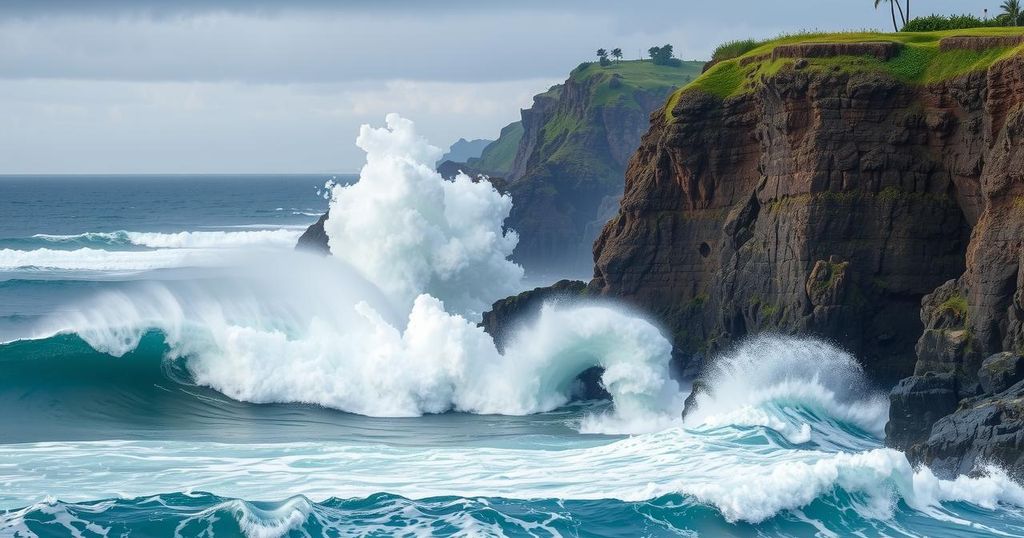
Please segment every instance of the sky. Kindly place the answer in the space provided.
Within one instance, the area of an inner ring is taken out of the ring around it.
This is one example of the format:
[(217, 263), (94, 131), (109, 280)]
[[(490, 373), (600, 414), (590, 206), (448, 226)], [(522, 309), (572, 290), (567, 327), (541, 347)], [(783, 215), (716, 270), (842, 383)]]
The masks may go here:
[[(495, 138), (501, 127), (519, 118), (519, 110), (529, 106), (534, 95), (561, 81), (580, 62), (590, 60), (597, 48), (621, 47), (629, 59), (653, 45), (672, 43), (678, 58), (704, 60), (720, 42), (747, 37), (761, 38), (802, 30), (890, 29), (889, 9), (875, 10), (869, 0), (737, 0), (726, 2), (606, 0), (426, 1), (402, 0), (181, 0), (0, 0), (0, 174), (55, 173), (340, 173), (357, 171), (365, 155), (353, 144), (360, 124), (381, 125), (388, 111), (408, 116), (434, 145), (446, 147), (459, 138)], [(913, 14), (998, 12), (998, 0), (912, 0)]]

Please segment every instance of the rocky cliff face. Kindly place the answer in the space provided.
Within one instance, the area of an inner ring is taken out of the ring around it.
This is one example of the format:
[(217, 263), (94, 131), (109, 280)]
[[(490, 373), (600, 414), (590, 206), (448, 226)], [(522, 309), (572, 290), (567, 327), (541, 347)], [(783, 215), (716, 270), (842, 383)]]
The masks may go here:
[(595, 290), (642, 304), (666, 321), (678, 347), (697, 355), (715, 351), (748, 334), (767, 331), (815, 334), (831, 338), (858, 354), (877, 375), (895, 378), (912, 373), (915, 343), (923, 328), (918, 315), (921, 298), (962, 271), (971, 222), (965, 207), (975, 198), (959, 196), (957, 187), (971, 157), (961, 149), (973, 135), (950, 130), (947, 106), (956, 106), (955, 98), (941, 90), (923, 91), (875, 73), (789, 70), (780, 72), (754, 92), (726, 101), (699, 91), (682, 95), (669, 116), (658, 114), (628, 170), (625, 195), (618, 215), (607, 224), (595, 246)]
[[(622, 190), (622, 178), (629, 159), (647, 130), (649, 113), (662, 105), (669, 94), (696, 74), (698, 66), (688, 64), (683, 68), (653, 66), (647, 63), (631, 62), (608, 68), (595, 65), (584, 66), (574, 71), (565, 83), (536, 97), (533, 107), (522, 112), (523, 136), (509, 177), (514, 204), (508, 225), (519, 232), (521, 238), (514, 257), (528, 268), (556, 271), (578, 271), (590, 266), (590, 249), (599, 229), (591, 223), (600, 219), (601, 204), (615, 203)], [(660, 78), (647, 80), (653, 69)]]
[(606, 224), (594, 247), (595, 270), (590, 292), (622, 298), (655, 314), (670, 331), (686, 367), (695, 372), (701, 358), (749, 334), (768, 331), (817, 335), (836, 342), (860, 356), (867, 370), (883, 383), (916, 373), (894, 392), (890, 444), (908, 449), (920, 459), (964, 471), (963, 440), (965, 425), (985, 425), (989, 430), (969, 429), (983, 439), (973, 453), (1000, 456), (1023, 448), (1021, 429), (1002, 430), (1002, 448), (984, 442), (1021, 407), (1006, 402), (1024, 389), (980, 387), (982, 360), (996, 352), (1024, 348), (1024, 276), (1022, 258), (1024, 232), (1024, 58), (1015, 45), (980, 37), (944, 40), (935, 48), (943, 53), (987, 55), (989, 61), (933, 80), (909, 81), (900, 77), (914, 52), (897, 43), (793, 44), (714, 68), (705, 76), (739, 76), (735, 86), (696, 85), (675, 95), (665, 110), (652, 114), (652, 125), (627, 169), (625, 192), (618, 214)]

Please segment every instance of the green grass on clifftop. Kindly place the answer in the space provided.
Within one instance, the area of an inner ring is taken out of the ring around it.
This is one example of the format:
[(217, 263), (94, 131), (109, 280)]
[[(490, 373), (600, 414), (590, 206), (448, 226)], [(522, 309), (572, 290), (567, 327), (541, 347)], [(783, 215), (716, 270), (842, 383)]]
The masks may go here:
[(511, 168), (524, 132), (521, 121), (515, 121), (502, 129), (498, 138), (484, 149), (479, 158), (469, 160), (468, 165), (493, 175), (505, 175)]
[(982, 70), (1000, 60), (1022, 52), (1024, 45), (1008, 46), (996, 46), (978, 51), (965, 49), (940, 50), (939, 43), (942, 38), (965, 36), (992, 37), (1024, 35), (1024, 28), (1007, 27), (1003, 28), (983, 28), (928, 32), (880, 33), (876, 32), (814, 33), (785, 36), (759, 44), (747, 41), (721, 48), (715, 55), (721, 61), (691, 83), (673, 94), (665, 108), (667, 119), (672, 120), (672, 111), (683, 93), (691, 91), (703, 91), (724, 99), (748, 93), (758, 87), (760, 81), (777, 73), (782, 69), (792, 68), (796, 58), (771, 59), (772, 51), (780, 45), (807, 43), (840, 43), (891, 42), (899, 44), (900, 49), (895, 57), (887, 61), (871, 56), (839, 56), (824, 58), (807, 58), (807, 71), (870, 71), (889, 75), (908, 84), (929, 84), (978, 70)]
[[(664, 87), (682, 86), (694, 80), (700, 75), (704, 62), (694, 61), (684, 61), (678, 66), (655, 65), (649, 60), (616, 61), (604, 67), (595, 62), (589, 62), (582, 64), (571, 72), (570, 79), (575, 79), (580, 82), (589, 81), (598, 77), (609, 82), (599, 86), (593, 97), (593, 104), (599, 106), (614, 104), (634, 104), (639, 107), (632, 99), (635, 90), (647, 90)], [(619, 78), (619, 83), (611, 83), (612, 78)]]

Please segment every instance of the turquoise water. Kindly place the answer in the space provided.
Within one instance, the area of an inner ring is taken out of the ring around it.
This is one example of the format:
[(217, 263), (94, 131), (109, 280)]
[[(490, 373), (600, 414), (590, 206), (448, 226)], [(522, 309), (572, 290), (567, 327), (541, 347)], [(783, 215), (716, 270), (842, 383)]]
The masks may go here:
[[(885, 400), (862, 380), (852, 357), (819, 342), (778, 338), (753, 340), (730, 357), (695, 417), (682, 424), (677, 408), (653, 398), (628, 400), (619, 386), (617, 402), (572, 400), (569, 383), (531, 385), (539, 380), (570, 379), (590, 355), (612, 357), (609, 369), (644, 372), (660, 351), (643, 324), (630, 325), (619, 311), (579, 310), (546, 319), (560, 330), (525, 332), (528, 351), (496, 358), (521, 365), (520, 370), (475, 370), (475, 353), (488, 353), (472, 331), (448, 318), (429, 318), (443, 337), (418, 348), (407, 330), (404, 344), (421, 354), (446, 345), (438, 366), (373, 353), (393, 340), (343, 340), (361, 354), (341, 361), (336, 341), (353, 336), (335, 328), (360, 323), (346, 308), (357, 301), (373, 305), (385, 320), (405, 316), (349, 268), (291, 251), (295, 238), (328, 204), (315, 193), (329, 176), (192, 177), (135, 178), (71, 177), (0, 177), (0, 409), (0, 535), (29, 536), (753, 536), (1024, 536), (1024, 490), (995, 468), (986, 476), (943, 479), (909, 465), (902, 453), (884, 448)], [(608, 324), (574, 325), (576, 317), (602, 318)], [(410, 376), (397, 369), (421, 364)]]

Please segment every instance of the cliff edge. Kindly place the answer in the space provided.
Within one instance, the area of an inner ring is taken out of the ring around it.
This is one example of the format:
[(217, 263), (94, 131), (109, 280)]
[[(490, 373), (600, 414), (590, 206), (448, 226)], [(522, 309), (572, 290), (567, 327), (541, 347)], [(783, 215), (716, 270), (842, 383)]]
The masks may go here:
[[(754, 333), (811, 334), (833, 341), (860, 356), (868, 372), (883, 384), (916, 374), (895, 391), (889, 441), (925, 461), (963, 472), (975, 463), (963, 450), (947, 450), (958, 425), (1011, 423), (1016, 409), (1000, 396), (1017, 386), (982, 387), (982, 362), (994, 353), (1024, 349), (1024, 277), (1022, 255), (1024, 236), (1024, 40), (1013, 28), (926, 33), (806, 35), (778, 40), (716, 65), (673, 96), (652, 118), (651, 127), (628, 166), (624, 195), (617, 213), (604, 227), (594, 246), (595, 270), (589, 291), (634, 303), (658, 317), (670, 332), (685, 369), (696, 373), (702, 358)], [(1017, 461), (1024, 437), (1019, 426), (999, 450), (980, 448), (974, 452), (1010, 464)], [(917, 412), (899, 413), (922, 401), (936, 404), (927, 417)], [(973, 417), (941, 416), (975, 410)], [(898, 399), (916, 386), (909, 403)]]

